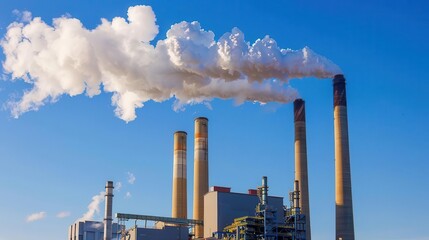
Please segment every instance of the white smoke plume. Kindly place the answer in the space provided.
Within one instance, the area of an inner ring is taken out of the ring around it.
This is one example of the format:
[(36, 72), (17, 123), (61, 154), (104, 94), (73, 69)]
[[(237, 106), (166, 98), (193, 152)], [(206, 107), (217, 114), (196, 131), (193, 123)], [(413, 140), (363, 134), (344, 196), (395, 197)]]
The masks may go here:
[(101, 24), (94, 29), (86, 29), (78, 19), (65, 16), (53, 20), (52, 26), (46, 23), (39, 17), (32, 18), (29, 22), (15, 22), (10, 25), (1, 43), (5, 57), (3, 68), (12, 81), (22, 80), (31, 85), (31, 89), (25, 91), (21, 99), (8, 104), (15, 118), (28, 111), (37, 110), (48, 102), (55, 102), (63, 95), (75, 96), (84, 93), (91, 98), (103, 92), (112, 93), (112, 104), (118, 117), (128, 122), (136, 118), (136, 108), (141, 108), (148, 101), (160, 102), (175, 98), (174, 110), (183, 108), (186, 104), (206, 103), (214, 98), (233, 99), (238, 103), (249, 101), (262, 103), (271, 102), (287, 103), (297, 98), (297, 92), (288, 85), (288, 79), (308, 77), (326, 78), (340, 73), (340, 69), (328, 59), (317, 54), (307, 47), (300, 50), (283, 49), (277, 46), (276, 41), (268, 36), (257, 40), (252, 44), (246, 41), (242, 32), (236, 27), (216, 40), (214, 32), (203, 30), (198, 22), (182, 22), (172, 25), (168, 31), (164, 40), (160, 40), (155, 44), (150, 42), (159, 34), (155, 15), (150, 6), (136, 6), (128, 8), (128, 18), (116, 17), (111, 20), (101, 19)]
[(85, 214), (84, 212), (83, 216), (78, 220), (82, 221), (89, 220), (93, 220), (95, 215), (98, 214), (99, 214), (100, 210), (99, 205), (104, 201), (104, 197), (105, 193), (104, 192), (100, 192), (99, 194), (92, 197), (92, 201), (91, 202), (88, 206), (88, 210)]

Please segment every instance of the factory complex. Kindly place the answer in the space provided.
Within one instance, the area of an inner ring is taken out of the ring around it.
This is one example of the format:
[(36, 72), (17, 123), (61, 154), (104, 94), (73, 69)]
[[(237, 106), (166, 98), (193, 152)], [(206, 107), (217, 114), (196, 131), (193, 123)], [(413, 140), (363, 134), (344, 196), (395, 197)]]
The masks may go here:
[[(285, 205), (285, 196), (269, 196), (268, 176), (262, 176), (261, 186), (251, 186), (246, 193), (240, 193), (232, 192), (230, 187), (216, 186), (209, 187), (208, 130), (208, 119), (204, 117), (196, 118), (194, 124), (194, 138), (193, 213), (192, 217), (187, 215), (187, 133), (183, 131), (174, 132), (174, 146), (172, 194), (172, 212), (170, 217), (154, 216), (116, 212), (115, 216), (118, 222), (113, 223), (113, 193), (114, 185), (112, 181), (107, 182), (105, 188), (105, 216), (103, 222), (87, 221), (78, 221), (69, 227), (68, 240), (178, 240), (197, 239), (254, 240), (258, 239), (271, 240), (311, 240), (311, 233), (307, 159), (305, 103), (302, 99), (296, 99), (294, 103), (295, 149), (295, 181), (290, 183), (294, 189), (287, 197), (288, 205)], [(335, 75), (333, 79), (335, 163), (336, 240), (355, 240), (354, 232), (348, 128), (345, 80), (343, 75)], [(127, 228), (124, 223), (129, 220), (134, 220), (134, 226)], [(153, 227), (147, 227), (147, 221), (155, 223)]]

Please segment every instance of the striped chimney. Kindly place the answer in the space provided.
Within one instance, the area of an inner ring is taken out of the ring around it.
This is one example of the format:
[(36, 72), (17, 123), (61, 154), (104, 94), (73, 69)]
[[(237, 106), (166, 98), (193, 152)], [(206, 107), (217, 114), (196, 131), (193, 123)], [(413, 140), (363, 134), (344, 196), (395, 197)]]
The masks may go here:
[(183, 131), (178, 131), (174, 133), (174, 152), (173, 175), (173, 179), (172, 202), (172, 218), (180, 218), (187, 219), (187, 133)]
[[(204, 196), (208, 191), (208, 152), (208, 119), (204, 117), (200, 117), (195, 119), (195, 128), (194, 151), (194, 197), (193, 201), (194, 205), (193, 212), (193, 218), (197, 220), (204, 220)], [(195, 225), (195, 238), (202, 238), (204, 234), (203, 225)]]

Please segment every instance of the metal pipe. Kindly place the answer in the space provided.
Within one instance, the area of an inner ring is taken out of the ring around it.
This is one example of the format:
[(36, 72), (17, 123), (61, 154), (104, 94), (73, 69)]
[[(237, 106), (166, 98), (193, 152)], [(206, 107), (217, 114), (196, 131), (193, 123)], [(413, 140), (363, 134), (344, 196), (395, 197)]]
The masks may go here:
[(306, 133), (305, 101), (301, 99), (296, 99), (294, 102), (294, 115), (295, 137), (295, 180), (298, 180), (299, 183), (300, 195), (299, 205), (302, 213), (305, 214), (306, 224), (306, 240), (311, 240), (310, 213), (308, 178), (307, 156)]
[(174, 152), (173, 175), (172, 203), (172, 218), (180, 218), (187, 219), (187, 133), (183, 131), (178, 131), (174, 133)]
[(267, 178), (268, 177), (264, 176), (262, 178), (262, 205), (266, 206), (268, 203), (268, 191)]
[(335, 75), (333, 80), (334, 98), (334, 127), (335, 149), (335, 175), (336, 209), (336, 239), (349, 240), (354, 240), (354, 228), (353, 215), (352, 198), (351, 177), (350, 164), (349, 147), (348, 130), (347, 107), (346, 96), (345, 79), (343, 75)]
[[(208, 119), (204, 117), (200, 117), (195, 119), (194, 153), (194, 197), (193, 218), (196, 220), (204, 220), (204, 196), (208, 191), (209, 187), (208, 181), (209, 177), (208, 166)], [(204, 230), (203, 226), (197, 225), (194, 232), (195, 238), (202, 238), (204, 234)]]
[(294, 182), (294, 186), (293, 203), (295, 211), (295, 214), (300, 214), (300, 191), (299, 182), (300, 181), (296, 180)]
[(106, 182), (105, 191), (105, 209), (104, 228), (104, 240), (112, 240), (112, 219), (113, 221), (112, 214), (113, 194), (113, 188), (114, 190), (113, 181), (108, 181)]

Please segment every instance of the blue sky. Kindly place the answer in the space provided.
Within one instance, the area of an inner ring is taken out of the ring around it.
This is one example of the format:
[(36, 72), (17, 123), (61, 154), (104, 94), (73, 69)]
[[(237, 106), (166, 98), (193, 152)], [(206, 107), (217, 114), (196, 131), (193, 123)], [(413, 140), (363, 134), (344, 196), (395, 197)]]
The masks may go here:
[[(53, 19), (67, 14), (80, 20), (86, 28), (92, 29), (100, 23), (100, 18), (126, 17), (128, 7), (140, 4), (152, 6), (160, 31), (155, 40), (163, 39), (171, 25), (183, 21), (198, 21), (204, 29), (213, 31), (216, 39), (236, 26), (244, 33), (246, 40), (252, 42), (267, 35), (275, 39), (280, 47), (298, 49), (308, 46), (316, 52), (327, 57), (341, 67), (347, 79), (349, 126), (355, 229), (357, 239), (429, 239), (427, 218), (429, 194), (426, 190), (429, 182), (429, 147), (428, 66), (429, 6), (425, 1), (325, 1), (273, 2), (268, 4), (254, 1), (27, 1), (7, 1), (0, 2), (0, 33), (3, 38), (9, 24), (17, 19), (12, 10), (29, 11), (51, 25)], [(0, 200), (0, 224), (4, 230), (0, 232), (0, 239), (38, 239), (53, 240), (66, 238), (68, 226), (85, 213), (92, 197), (104, 189), (105, 181), (112, 180), (123, 185), (114, 197), (114, 212), (169, 216), (171, 209), (172, 153), (173, 133), (178, 130), (188, 131), (188, 147), (192, 150), (193, 118), (201, 116), (209, 117), (209, 137), (210, 185), (230, 186), (233, 191), (242, 192), (259, 185), (262, 175), (268, 176), (270, 194), (286, 197), (292, 188), (294, 169), (292, 104), (268, 104), (263, 106), (247, 102), (239, 106), (232, 100), (212, 100), (211, 109), (202, 104), (187, 106), (185, 111), (172, 111), (173, 100), (158, 103), (150, 101), (136, 111), (137, 119), (127, 123), (116, 117), (111, 102), (112, 93), (103, 93), (92, 98), (82, 95), (72, 97), (63, 96), (55, 103), (49, 104), (14, 119), (6, 107), (8, 100), (18, 98), (31, 86), (20, 81), (14, 82), (0, 80), (0, 102), (3, 107), (0, 113), (0, 186), (2, 192)], [(307, 137), (312, 234), (314, 239), (333, 239), (335, 235), (333, 118), (332, 81), (312, 78), (290, 80), (292, 85), (306, 101), (307, 119)], [(192, 166), (193, 154), (188, 151), (188, 216), (192, 216)], [(26, 217), (39, 212), (46, 212), (46, 216), (39, 221), (27, 222)], [(136, 177), (133, 184), (127, 182), (130, 172)], [(55, 216), (61, 212), (70, 212), (69, 216), (62, 218)], [(102, 220), (103, 206), (95, 219)], [(1, 52), (0, 57), (3, 62), (6, 57)]]

